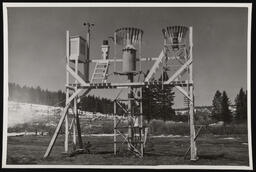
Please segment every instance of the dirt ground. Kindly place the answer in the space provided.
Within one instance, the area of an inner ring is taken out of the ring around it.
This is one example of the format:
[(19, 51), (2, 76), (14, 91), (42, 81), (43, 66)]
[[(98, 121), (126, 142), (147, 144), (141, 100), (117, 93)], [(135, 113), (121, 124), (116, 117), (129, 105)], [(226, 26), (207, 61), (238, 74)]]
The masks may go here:
[[(184, 155), (189, 145), (189, 137), (167, 138), (169, 137), (150, 138), (149, 145), (145, 152), (144, 158), (140, 158), (132, 154), (127, 154), (126, 149), (128, 145), (118, 145), (119, 154), (115, 156), (113, 153), (113, 137), (106, 136), (96, 137), (83, 137), (84, 142), (90, 141), (91, 145), (90, 154), (80, 154), (70, 157), (62, 153), (64, 150), (64, 137), (59, 135), (51, 154), (47, 159), (42, 159), (50, 140), (50, 136), (30, 136), (8, 137), (7, 154), (7, 164), (50, 164), (67, 165), (71, 164), (73, 165), (77, 164), (82, 165), (230, 165), (249, 166), (249, 161), (248, 152), (247, 135), (225, 136), (219, 136), (209, 135), (199, 137), (197, 143), (199, 160), (192, 162), (189, 159), (189, 153), (187, 158), (184, 160)], [(70, 151), (72, 148), (70, 142)]]

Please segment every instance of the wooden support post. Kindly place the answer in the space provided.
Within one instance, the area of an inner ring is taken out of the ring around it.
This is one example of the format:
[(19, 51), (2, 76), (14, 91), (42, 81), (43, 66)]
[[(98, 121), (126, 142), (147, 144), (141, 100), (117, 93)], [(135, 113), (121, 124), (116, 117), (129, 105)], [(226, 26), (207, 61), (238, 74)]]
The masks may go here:
[(139, 71), (143, 70), (142, 69), (141, 58), (141, 53), (142, 55), (141, 50), (142, 52), (141, 48), (142, 36), (141, 32), (139, 35), (139, 61), (140, 59), (139, 64)]
[[(81, 131), (79, 119), (78, 108), (77, 106), (78, 102), (77, 103), (78, 98), (77, 97), (74, 99), (75, 107), (74, 105), (75, 111), (76, 123), (78, 138), (79, 148), (81, 149), (83, 148), (83, 144), (81, 135)], [(75, 71), (77, 75), (78, 73), (78, 60), (76, 60), (75, 63)], [(77, 92), (77, 84), (76, 87), (75, 89)], [(79, 83), (77, 81), (75, 82), (76, 84)]]
[(78, 110), (77, 108), (76, 115), (76, 120), (77, 132), (78, 138), (79, 148), (82, 149), (83, 149), (83, 143), (81, 133), (81, 129), (79, 115)]
[[(198, 137), (203, 126), (201, 125), (195, 136), (194, 140), (196, 141), (197, 137)], [(187, 155), (191, 148), (191, 145), (187, 150), (184, 156), (184, 160), (185, 159)]]
[(116, 68), (116, 62), (117, 58), (116, 60), (117, 56), (117, 49), (116, 51), (117, 47), (116, 49), (117, 45), (117, 41), (116, 43), (117, 39), (116, 36), (117, 38), (116, 33), (115, 31), (114, 36), (114, 72), (118, 71), (116, 70), (117, 66)]
[[(128, 145), (128, 150), (131, 150), (132, 147), (131, 146), (133, 143), (134, 138), (133, 127), (133, 121), (132, 117), (133, 109), (133, 102), (132, 98), (134, 97), (133, 94), (133, 87), (130, 87), (130, 92), (128, 94), (128, 100), (129, 98), (128, 105), (128, 143), (127, 147)], [(132, 84), (134, 77), (133, 79), (133, 74), (128, 74), (128, 79)]]
[(117, 152), (117, 146), (116, 141), (117, 143), (116, 134), (116, 126), (117, 128), (116, 121), (116, 111), (117, 113), (116, 108), (117, 108), (116, 103), (116, 99), (114, 102), (114, 155), (118, 154), (117, 153), (116, 150)]
[(143, 137), (143, 114), (142, 116), (143, 111), (142, 96), (142, 88), (140, 88), (140, 140), (141, 154), (142, 158), (144, 154), (144, 141), (142, 135)]
[[(77, 118), (77, 96), (75, 96), (73, 104), (73, 114), (74, 112), (73, 117), (75, 122), (76, 121), (73, 125), (73, 143), (75, 150), (76, 148), (76, 143), (77, 145), (76, 140), (76, 134)], [(78, 60), (75, 60), (75, 73), (78, 74)], [(76, 84), (78, 83), (77, 78), (75, 81), (75, 85)], [(75, 93), (77, 90), (77, 84), (75, 87)]]
[(84, 78), (85, 82), (89, 82), (89, 68), (90, 52), (90, 34), (91, 26), (93, 26), (89, 23), (87, 23), (87, 28), (86, 41), (87, 45), (86, 43), (87, 46), (85, 47), (86, 49), (87, 54), (85, 55), (87, 55), (86, 58), (86, 62), (84, 64)]
[(76, 119), (76, 102), (74, 98), (74, 101), (73, 114), (74, 112), (73, 116), (74, 120), (73, 127), (73, 148), (77, 149), (76, 148), (76, 121), (75, 123)]
[[(193, 84), (189, 86), (189, 91), (190, 99), (193, 101), (190, 101), (189, 105), (190, 123), (190, 135), (191, 155), (190, 159), (193, 161), (197, 160), (198, 159), (197, 154), (197, 150), (195, 140), (195, 134), (194, 117), (194, 88)], [(191, 62), (193, 57), (192, 54), (193, 42), (192, 31), (192, 27), (189, 27), (189, 41), (190, 47), (189, 45), (190, 51), (190, 56)], [(189, 66), (189, 77), (190, 83), (193, 83), (193, 71), (192, 62)]]
[[(68, 123), (68, 115), (66, 115), (65, 118), (65, 134), (64, 149), (65, 153), (68, 153), (68, 143), (69, 131), (68, 126), (69, 128)], [(66, 31), (66, 62), (68, 66), (69, 64), (69, 38), (70, 40), (69, 35), (69, 31)], [(67, 107), (69, 96), (69, 88), (66, 88), (66, 105)], [(66, 71), (66, 84), (69, 85), (69, 73), (70, 72)], [(68, 114), (68, 111), (67, 112)]]

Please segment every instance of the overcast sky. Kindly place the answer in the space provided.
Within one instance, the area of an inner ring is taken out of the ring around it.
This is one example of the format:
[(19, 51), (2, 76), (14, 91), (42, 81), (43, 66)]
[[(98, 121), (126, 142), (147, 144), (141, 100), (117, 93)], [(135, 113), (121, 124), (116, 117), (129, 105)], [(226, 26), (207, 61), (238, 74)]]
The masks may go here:
[[(155, 57), (159, 55), (163, 46), (162, 28), (171, 25), (182, 25), (193, 26), (194, 48), (193, 56), (194, 58), (194, 69), (195, 97), (196, 105), (211, 105), (213, 96), (217, 89), (221, 91), (226, 90), (232, 102), (241, 87), (246, 89), (247, 83), (247, 8), (221, 8), (217, 7), (211, 8), (177, 8), (165, 7), (155, 8), (151, 7), (141, 8), (142, 7), (114, 8), (81, 8), (50, 8), (46, 7), (42, 8), (12, 8), (8, 7), (8, 23), (9, 55), (8, 59), (9, 75), (9, 82), (14, 82), (22, 85), (35, 86), (39, 86), (44, 89), (53, 90), (64, 89), (65, 81), (65, 31), (70, 29), (71, 35), (80, 35), (85, 37), (85, 29), (82, 24), (85, 20), (96, 24), (92, 31), (91, 50), (91, 54), (92, 58), (101, 58), (101, 54), (100, 47), (103, 40), (112, 35), (116, 29), (125, 26), (137, 27), (144, 30), (142, 49), (142, 57)], [(112, 93), (106, 91), (100, 95), (111, 97)], [(144, 71), (151, 64), (143, 65)]]

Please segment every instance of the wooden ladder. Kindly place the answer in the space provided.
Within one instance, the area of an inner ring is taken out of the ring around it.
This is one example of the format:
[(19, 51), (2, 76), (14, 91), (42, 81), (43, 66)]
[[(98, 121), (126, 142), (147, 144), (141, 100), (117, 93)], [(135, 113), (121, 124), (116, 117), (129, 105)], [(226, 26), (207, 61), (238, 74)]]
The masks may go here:
[(91, 79), (91, 83), (105, 83), (106, 81), (106, 76), (108, 69), (109, 65), (109, 61), (108, 60), (104, 60), (102, 61), (98, 61), (95, 66), (93, 74)]

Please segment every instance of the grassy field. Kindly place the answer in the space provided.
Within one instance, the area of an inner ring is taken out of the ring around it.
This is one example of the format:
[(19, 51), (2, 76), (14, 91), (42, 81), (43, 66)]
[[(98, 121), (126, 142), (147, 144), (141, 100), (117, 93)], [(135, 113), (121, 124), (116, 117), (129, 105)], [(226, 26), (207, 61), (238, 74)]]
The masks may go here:
[(184, 155), (189, 145), (189, 137), (178, 137), (172, 138), (164, 137), (150, 138), (150, 150), (145, 150), (146, 152), (144, 158), (142, 159), (132, 154), (129, 154), (126, 150), (127, 145), (119, 145), (120, 154), (113, 156), (113, 137), (108, 136), (96, 137), (87, 136), (82, 138), (85, 141), (89, 141), (92, 145), (90, 154), (80, 154), (70, 157), (61, 153), (64, 151), (63, 141), (64, 139), (63, 135), (60, 135), (57, 140), (50, 156), (46, 159), (42, 158), (50, 140), (50, 136), (30, 136), (8, 137), (7, 158), (7, 164), (63, 164), (67, 165), (69, 164), (76, 165), (74, 164), (85, 165), (94, 165), (98, 164), (103, 165), (175, 165), (179, 164), (206, 165), (239, 165), (248, 166), (248, 154), (247, 135), (241, 134), (243, 135), (203, 135), (197, 140), (199, 160), (195, 162), (191, 162), (188, 157), (184, 160)]
[[(49, 111), (48, 107), (32, 105), (19, 105), (14, 104), (9, 113), (10, 119), (14, 119), (13, 124), (8, 127), (8, 133), (35, 132), (41, 132), (48, 133), (48, 135), (42, 136), (29, 135), (23, 136), (16, 136), (8, 137), (7, 146), (7, 164), (44, 164), (73, 165), (77, 164), (82, 165), (173, 165), (184, 165), (188, 164), (197, 165), (239, 165), (248, 166), (248, 160), (247, 127), (245, 123), (241, 124), (232, 123), (227, 125), (219, 126), (208, 126), (203, 128), (197, 140), (197, 144), (199, 160), (194, 162), (190, 162), (188, 153), (187, 159), (184, 159), (184, 155), (189, 146), (189, 123), (157, 120), (152, 120), (145, 125), (149, 128), (150, 137), (146, 146), (144, 157), (142, 159), (127, 151), (127, 144), (122, 144), (118, 145), (118, 155), (113, 155), (113, 137), (107, 136), (84, 136), (83, 141), (91, 143), (90, 154), (80, 154), (73, 156), (68, 156), (63, 154), (64, 148), (64, 127), (62, 127), (58, 138), (51, 154), (47, 159), (42, 159), (52, 135), (60, 118), (60, 114), (54, 111)], [(83, 134), (113, 134), (113, 118), (98, 116), (91, 118), (84, 116), (80, 119), (81, 129)], [(119, 124), (127, 127), (127, 120), (123, 119)], [(175, 135), (177, 137), (152, 137), (159, 135), (171, 136)], [(69, 150), (72, 150), (71, 137), (70, 139)], [(196, 124), (202, 124), (197, 119)], [(22, 117), (16, 119), (20, 114)], [(195, 128), (198, 130), (198, 126)]]

